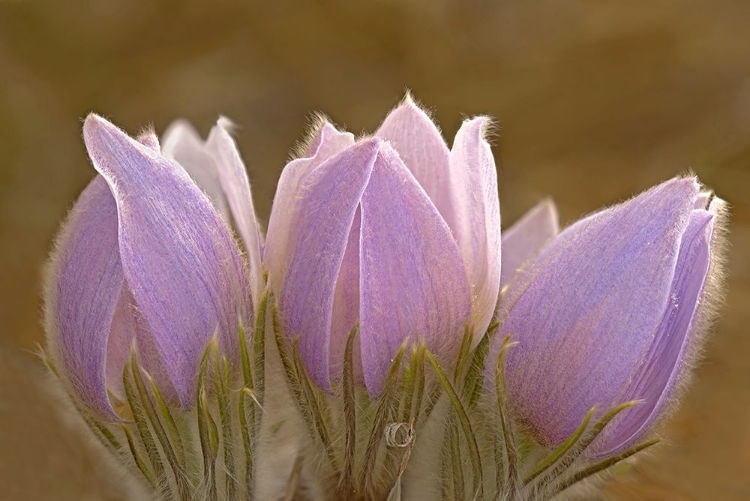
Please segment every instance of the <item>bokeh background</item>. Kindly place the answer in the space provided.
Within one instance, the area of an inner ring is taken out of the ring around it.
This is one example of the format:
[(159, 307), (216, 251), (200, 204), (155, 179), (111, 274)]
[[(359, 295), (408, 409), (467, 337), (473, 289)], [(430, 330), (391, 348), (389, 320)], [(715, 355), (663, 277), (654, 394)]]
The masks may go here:
[(187, 117), (205, 134), (220, 113), (240, 123), (237, 138), (250, 170), (257, 209), (267, 219), (278, 175), (313, 110), (320, 110), (354, 132), (373, 131), (409, 87), (433, 112), (450, 140), (464, 116), (481, 113), (496, 116), (499, 132), (495, 141), (504, 225), (548, 194), (555, 198), (564, 221), (630, 196), (668, 177), (691, 170), (732, 204), (732, 214), (726, 302), (692, 390), (664, 433), (669, 442), (609, 484), (606, 495), (619, 500), (750, 500), (750, 87), (750, 3), (741, 0), (625, 2), (608, 1), (425, 0), (335, 1), (93, 1), (83, 2), (0, 0), (0, 492), (1, 499), (125, 499), (107, 469), (51, 410), (55, 404), (42, 389), (33, 352), (44, 336), (40, 324), (40, 273), (57, 225), (93, 174), (80, 137), (81, 120), (90, 110), (104, 114), (132, 133), (151, 123), (161, 132), (173, 118)]

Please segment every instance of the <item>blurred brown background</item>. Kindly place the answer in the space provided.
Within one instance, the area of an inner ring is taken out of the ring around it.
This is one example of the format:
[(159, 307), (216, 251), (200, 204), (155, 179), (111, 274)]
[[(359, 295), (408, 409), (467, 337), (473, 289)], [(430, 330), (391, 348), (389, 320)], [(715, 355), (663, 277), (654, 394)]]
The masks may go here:
[(205, 133), (220, 113), (239, 123), (238, 141), (249, 166), (257, 208), (264, 218), (268, 215), (276, 181), (292, 146), (301, 137), (310, 111), (321, 110), (353, 131), (373, 130), (407, 88), (432, 109), (450, 140), (464, 115), (484, 113), (496, 116), (500, 128), (496, 143), (504, 224), (511, 223), (526, 209), (548, 193), (557, 201), (564, 221), (636, 193), (661, 180), (691, 168), (733, 206), (727, 301), (693, 389), (666, 431), (670, 442), (609, 485), (609, 495), (620, 500), (750, 500), (750, 265), (750, 2), (692, 0), (663, 2), (466, 0), (263, 2), (130, 1), (48, 2), (0, 0), (0, 320), (0, 495), (1, 499), (122, 499), (113, 479), (50, 410), (52, 403), (38, 388), (32, 350), (44, 338), (40, 325), (40, 270), (59, 221), (93, 174), (80, 137), (81, 118), (94, 109), (133, 133), (152, 122), (160, 132), (175, 117), (187, 117)]

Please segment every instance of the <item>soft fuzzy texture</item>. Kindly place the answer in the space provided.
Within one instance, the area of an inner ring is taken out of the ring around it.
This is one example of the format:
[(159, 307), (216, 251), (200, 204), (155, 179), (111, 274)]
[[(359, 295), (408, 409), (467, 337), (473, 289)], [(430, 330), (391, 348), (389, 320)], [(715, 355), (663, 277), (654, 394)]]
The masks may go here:
[(565, 440), (580, 424), (590, 408), (597, 407), (599, 415), (624, 402), (641, 399), (643, 403), (623, 412), (594, 444), (588, 454), (596, 457), (612, 455), (629, 447), (649, 431), (671, 401), (678, 382), (689, 365), (688, 346), (704, 333), (696, 319), (707, 301), (703, 289), (709, 273), (719, 201), (707, 206), (695, 178), (677, 178), (658, 186), (625, 203), (584, 218), (557, 236), (511, 287), (501, 305), (502, 331), (519, 343), (508, 355), (508, 396), (516, 416), (544, 446), (554, 446)]
[(395, 352), (404, 341), (422, 341), (447, 364), (455, 360), (465, 328), (470, 328), (478, 340), (486, 330), (495, 311), (500, 281), (500, 217), (496, 170), (490, 147), (485, 137), (488, 121), (484, 117), (465, 121), (449, 151), (438, 129), (426, 113), (409, 96), (387, 116), (373, 137), (355, 142), (352, 135), (338, 131), (324, 119), (301, 150), (303, 157), (290, 162), (282, 173), (271, 214), (265, 257), (271, 288), (277, 296), (285, 332), (291, 341), (299, 335), (300, 354), (314, 382), (328, 391), (339, 376), (346, 337), (358, 320), (361, 328), (355, 355), (355, 377), (366, 385), (371, 395), (378, 396)]
[(139, 143), (101, 117), (90, 115), (84, 125), (84, 138), (93, 164), (99, 174), (81, 195), (60, 234), (48, 276), (46, 303), (48, 343), (59, 362), (62, 375), (87, 408), (108, 419), (118, 419), (109, 401), (108, 388), (121, 397), (122, 369), (134, 343), (144, 366), (156, 380), (169, 399), (187, 409), (195, 403), (195, 381), (199, 360), (212, 336), (217, 335), (223, 350), (236, 360), (238, 323), (253, 324), (253, 312), (245, 264), (228, 226), (181, 166), (160, 155), (157, 140)]

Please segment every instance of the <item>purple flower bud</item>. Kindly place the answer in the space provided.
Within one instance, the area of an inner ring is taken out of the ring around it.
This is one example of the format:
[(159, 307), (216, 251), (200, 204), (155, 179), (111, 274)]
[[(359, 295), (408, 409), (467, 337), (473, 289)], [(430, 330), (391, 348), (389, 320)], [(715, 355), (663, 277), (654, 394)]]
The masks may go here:
[(291, 339), (299, 336), (300, 355), (314, 381), (327, 391), (340, 376), (346, 339), (357, 320), (360, 326), (355, 358), (355, 373), (374, 397), (380, 393), (393, 357), (404, 340), (424, 340), (431, 351), (448, 362), (455, 358), (466, 326), (476, 333), (484, 333), (495, 309), (500, 281), (500, 218), (495, 164), (485, 136), (486, 122), (482, 117), (464, 122), (450, 151), (427, 114), (408, 98), (391, 112), (373, 138), (358, 141), (324, 121), (313, 136), (305, 156), (289, 163), (282, 173), (269, 224), (265, 256), (271, 287), (277, 295), (285, 334)]
[[(622, 403), (638, 399), (643, 402), (620, 413), (586, 452), (590, 456), (609, 456), (627, 448), (644, 435), (667, 410), (687, 376), (706, 324), (708, 298), (705, 286), (714, 273), (715, 229), (722, 202), (699, 193), (699, 185), (694, 177), (670, 180), (627, 202), (582, 219), (559, 234), (511, 285), (501, 304), (502, 328), (496, 342), (509, 333), (518, 344), (507, 354), (506, 381), (509, 404), (516, 417), (543, 446), (557, 446), (573, 433), (593, 406), (601, 414)], [(500, 347), (495, 343), (493, 360)]]
[(84, 123), (84, 139), (93, 164), (99, 174), (80, 196), (61, 231), (50, 263), (46, 299), (46, 320), (49, 345), (65, 383), (87, 409), (107, 419), (117, 419), (107, 392), (120, 396), (123, 366), (134, 344), (142, 365), (155, 379), (164, 395), (186, 409), (193, 404), (199, 361), (211, 337), (217, 334), (221, 348), (232, 357), (236, 356), (238, 323), (250, 324), (254, 318), (246, 267), (229, 228), (208, 200), (181, 166), (167, 159), (158, 152), (158, 141), (151, 133), (144, 136), (140, 144), (103, 118), (91, 114)]

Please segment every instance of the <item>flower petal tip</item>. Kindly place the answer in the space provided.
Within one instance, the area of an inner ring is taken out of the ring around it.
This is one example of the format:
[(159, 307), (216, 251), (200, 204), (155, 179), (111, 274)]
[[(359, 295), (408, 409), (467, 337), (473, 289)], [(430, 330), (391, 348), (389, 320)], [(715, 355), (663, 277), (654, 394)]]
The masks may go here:
[(217, 121), (216, 125), (227, 131), (229, 134), (233, 134), (239, 127), (234, 121), (224, 115), (220, 115)]
[(464, 120), (463, 124), (471, 131), (480, 135), (481, 139), (486, 142), (490, 143), (489, 139), (495, 135), (495, 122), (492, 117), (485, 115), (478, 115)]
[(83, 132), (85, 137), (89, 136), (90, 137), (98, 134), (119, 132), (123, 132), (111, 122), (105, 118), (93, 112), (88, 114), (84, 121)]

